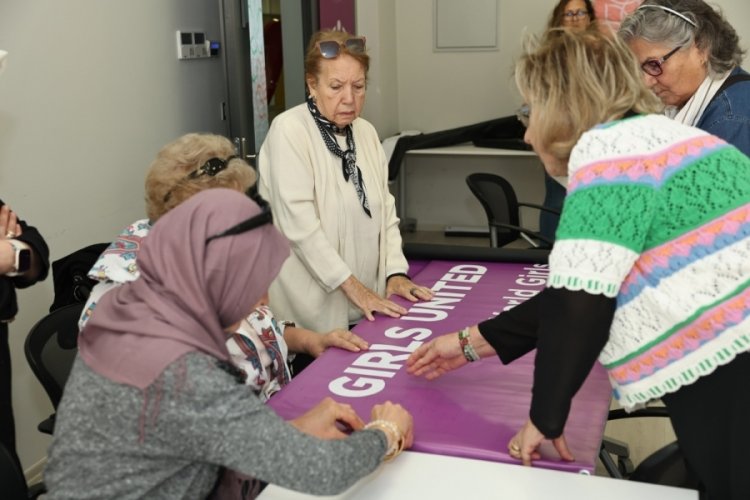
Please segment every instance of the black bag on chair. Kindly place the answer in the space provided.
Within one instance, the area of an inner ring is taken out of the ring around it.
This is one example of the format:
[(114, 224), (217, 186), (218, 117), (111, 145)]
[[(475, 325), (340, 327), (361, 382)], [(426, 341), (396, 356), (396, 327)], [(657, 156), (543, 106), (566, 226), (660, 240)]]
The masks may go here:
[(54, 290), (54, 299), (50, 308), (50, 312), (69, 304), (78, 303), (85, 303), (93, 287), (97, 282), (87, 276), (89, 271), (103, 251), (108, 247), (109, 243), (97, 243), (85, 247), (57, 260), (52, 263)]

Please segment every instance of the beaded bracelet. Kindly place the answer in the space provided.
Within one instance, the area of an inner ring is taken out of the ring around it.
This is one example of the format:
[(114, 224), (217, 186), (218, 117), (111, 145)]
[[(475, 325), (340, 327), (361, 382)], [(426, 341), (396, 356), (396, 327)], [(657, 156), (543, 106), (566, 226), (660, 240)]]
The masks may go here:
[(403, 451), (405, 444), (404, 436), (396, 424), (390, 421), (378, 419), (370, 422), (364, 426), (365, 429), (369, 429), (378, 428), (386, 434), (390, 434), (391, 439), (389, 440), (390, 444), (389, 448), (383, 458), (384, 463), (392, 460)]
[(469, 328), (465, 327), (458, 332), (458, 337), (461, 348), (465, 358), (469, 362), (474, 362), (479, 360), (480, 356), (476, 352), (473, 346), (470, 342)]

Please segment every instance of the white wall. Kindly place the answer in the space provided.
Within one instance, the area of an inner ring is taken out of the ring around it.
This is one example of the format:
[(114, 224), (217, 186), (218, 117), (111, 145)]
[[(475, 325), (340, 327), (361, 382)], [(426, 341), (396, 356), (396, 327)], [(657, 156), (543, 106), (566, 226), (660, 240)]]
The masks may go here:
[[(0, 5), (0, 48), (9, 51), (9, 66), (0, 79), (0, 197), (29, 222), (38, 227), (50, 245), (52, 261), (90, 243), (110, 241), (124, 225), (144, 215), (143, 184), (145, 172), (160, 146), (188, 131), (226, 132), (218, 114), (224, 90), (223, 64), (219, 59), (184, 61), (176, 60), (175, 30), (203, 30), (211, 40), (220, 38), (218, 0), (131, 0), (125, 1), (77, 0), (1, 0)], [(31, 325), (46, 313), (53, 298), (51, 278), (19, 294), (21, 312), (11, 327), (14, 402), (20, 457), (27, 471), (44, 457), (49, 440), (35, 429), (37, 424), (52, 412), (47, 398), (27, 366), (22, 344)]]
[[(390, 75), (384, 80), (371, 76), (364, 116), (373, 122), (383, 138), (395, 132), (392, 126), (393, 114), (397, 115), (397, 130), (415, 129), (428, 132), (450, 128), (512, 114), (520, 101), (512, 76), (513, 65), (520, 52), (523, 32), (540, 33), (556, 0), (499, 0), (498, 21), (499, 47), (497, 51), (473, 52), (433, 52), (433, 0), (358, 0), (357, 5), (357, 23), (359, 33), (367, 35), (371, 54), (381, 72), (387, 67), (396, 72), (397, 108), (387, 101), (393, 98), (393, 90), (386, 88), (390, 84)], [(743, 47), (750, 48), (750, 3), (745, 0), (720, 0), (711, 3), (720, 6), (741, 37)], [(382, 16), (377, 23), (373, 12), (391, 5), (395, 7), (395, 22)], [(397, 46), (394, 52), (378, 52), (372, 44), (386, 42)]]
[(396, 0), (358, 0), (356, 4), (357, 34), (366, 36), (370, 61), (367, 94), (363, 115), (375, 126), (383, 139), (404, 129), (399, 128), (397, 62), (398, 58), (396, 37), (393, 29), (396, 24)]

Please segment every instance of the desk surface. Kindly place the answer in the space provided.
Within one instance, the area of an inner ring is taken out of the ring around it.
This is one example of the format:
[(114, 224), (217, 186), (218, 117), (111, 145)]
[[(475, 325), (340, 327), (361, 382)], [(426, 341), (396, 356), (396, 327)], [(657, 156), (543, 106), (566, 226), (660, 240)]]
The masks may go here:
[[(445, 500), (500, 498), (518, 500), (583, 500), (596, 499), (619, 500), (698, 500), (697, 491), (579, 474), (573, 474), (507, 464), (405, 451), (391, 463), (382, 465), (374, 472), (361, 480), (344, 493), (329, 498), (340, 500), (389, 500), (414, 499)], [(318, 497), (292, 491), (270, 484), (259, 496), (259, 500), (311, 500)]]
[(466, 155), (489, 156), (527, 156), (532, 157), (537, 155), (534, 151), (493, 148), (477, 147), (470, 143), (457, 144), (458, 145), (435, 148), (415, 149), (407, 151), (406, 155)]
[[(536, 294), (546, 283), (547, 265), (499, 262), (429, 261), (413, 266), (413, 271), (424, 265), (413, 277), (415, 282), (432, 287), (436, 293), (433, 301), (406, 305), (409, 313), (401, 318), (378, 317), (374, 322), (362, 321), (354, 330), (370, 343), (370, 350), (358, 354), (331, 348), (269, 400), (268, 404), (285, 419), (295, 418), (326, 396), (347, 403), (365, 418), (374, 404), (389, 400), (401, 403), (413, 414), (415, 425), (414, 451), (512, 463), (518, 462), (507, 454), (507, 443), (528, 418), (533, 378), (533, 352), (508, 365), (502, 365), (496, 357), (484, 359), (431, 381), (409, 375), (403, 367), (409, 353), (433, 336), (454, 331), (487, 318)], [(563, 462), (548, 441), (541, 446), (542, 459), (536, 463), (541, 467), (571, 471), (593, 471), (609, 407), (611, 389), (604, 368), (597, 364), (574, 399), (565, 433), (576, 462)]]

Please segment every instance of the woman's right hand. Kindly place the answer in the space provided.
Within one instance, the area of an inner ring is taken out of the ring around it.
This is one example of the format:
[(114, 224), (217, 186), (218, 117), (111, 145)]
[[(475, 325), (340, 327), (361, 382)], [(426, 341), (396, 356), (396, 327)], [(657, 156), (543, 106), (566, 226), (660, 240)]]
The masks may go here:
[(407, 372), (416, 376), (423, 376), (429, 380), (432, 380), (448, 372), (458, 368), (468, 363), (462, 349), (456, 333), (451, 333), (436, 338), (429, 342), (421, 346), (410, 355), (406, 362)]
[(374, 405), (371, 411), (371, 421), (381, 420), (393, 423), (402, 433), (404, 440), (404, 448), (410, 448), (413, 443), (413, 420), (412, 415), (399, 404), (386, 401), (385, 403)]
[(407, 313), (405, 308), (391, 301), (380, 296), (365, 286), (351, 274), (340, 286), (350, 302), (362, 310), (366, 318), (371, 321), (374, 319), (373, 312), (379, 312), (391, 317), (398, 318)]

